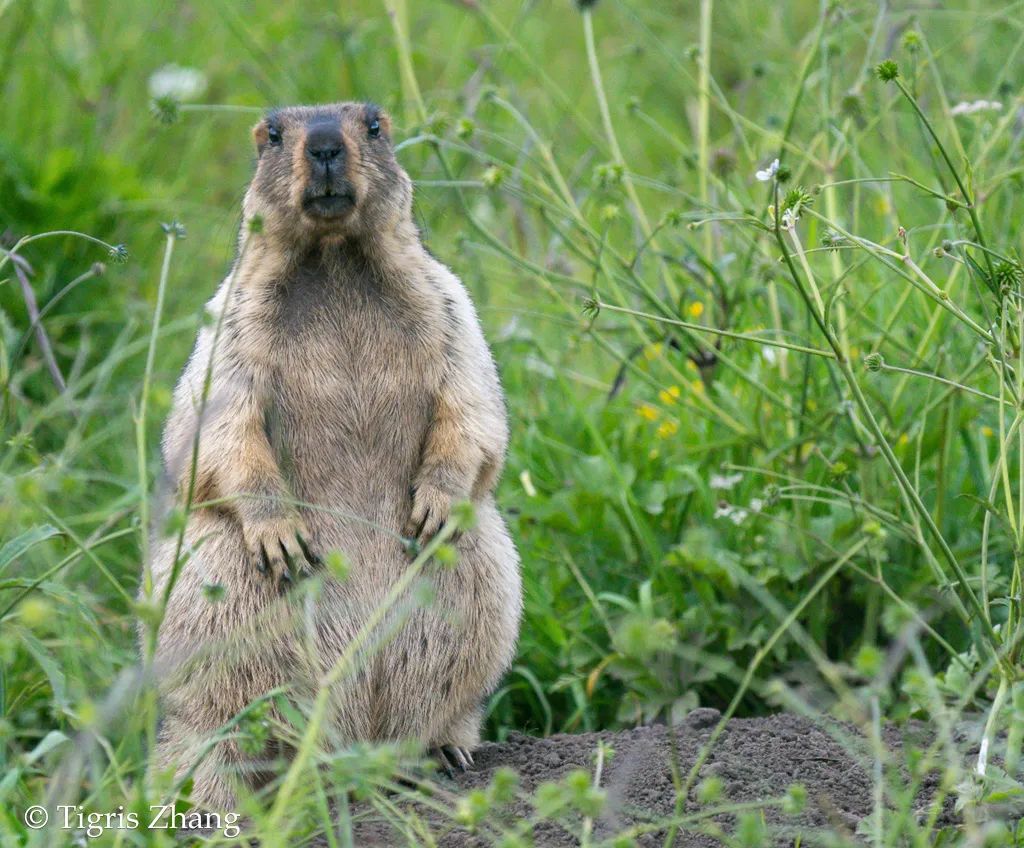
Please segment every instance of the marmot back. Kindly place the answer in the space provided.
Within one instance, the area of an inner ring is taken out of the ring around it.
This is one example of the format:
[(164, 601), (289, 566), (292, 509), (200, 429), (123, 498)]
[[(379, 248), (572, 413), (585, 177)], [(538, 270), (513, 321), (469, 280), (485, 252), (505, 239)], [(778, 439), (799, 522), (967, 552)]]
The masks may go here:
[[(314, 692), (355, 638), (363, 639), (353, 667), (331, 691), (331, 742), (412, 739), (453, 765), (466, 767), (479, 737), (481, 707), (514, 656), (521, 604), (517, 554), (492, 498), (508, 441), (504, 402), (496, 370), (468, 295), (458, 279), (423, 248), (411, 217), (412, 183), (394, 158), (387, 115), (371, 104), (344, 103), (273, 111), (253, 131), (260, 159), (245, 198), (238, 259), (208, 307), (214, 318), (202, 331), (177, 388), (163, 443), (165, 470), (176, 504), (194, 503), (185, 535), (187, 554), (173, 587), (156, 651), (166, 710), (160, 737), (160, 764), (194, 771), (194, 800), (208, 807), (231, 807), (236, 780), (258, 783), (262, 767), (225, 741), (207, 750), (209, 737), (254, 699), (281, 685), (301, 699)], [(441, 529), (459, 500), (473, 501), (477, 522), (455, 540), (457, 566), (423, 571), (432, 601), (423, 605), (419, 588), (402, 593), (372, 634), (365, 625), (409, 567), (408, 538), (425, 544)], [(152, 575), (161, 594), (174, 570), (175, 539), (153, 538)], [(323, 582), (313, 604), (292, 604), (294, 582), (310, 573)], [(349, 565), (344, 579), (321, 568), (329, 551), (340, 551)], [(227, 589), (221, 601), (210, 602), (203, 588), (213, 582)]]

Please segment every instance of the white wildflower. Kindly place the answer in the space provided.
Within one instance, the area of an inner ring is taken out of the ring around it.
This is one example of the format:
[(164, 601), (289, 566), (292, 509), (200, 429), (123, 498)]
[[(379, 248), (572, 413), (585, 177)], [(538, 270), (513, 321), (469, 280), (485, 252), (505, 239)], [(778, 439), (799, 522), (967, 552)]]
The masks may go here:
[(767, 363), (774, 365), (777, 360), (777, 354), (775, 348), (764, 346), (761, 350), (762, 356)]
[(781, 163), (777, 157), (766, 169), (756, 171), (755, 176), (758, 181), (766, 182), (774, 178), (778, 171)]
[(735, 524), (740, 525), (745, 521), (749, 514), (747, 509), (721, 501), (714, 514), (715, 519), (722, 518), (727, 518)]
[(197, 99), (205, 93), (208, 83), (207, 77), (201, 70), (191, 67), (185, 67), (174, 64), (167, 64), (158, 69), (149, 77), (148, 86), (150, 96), (156, 100), (169, 97), (179, 101), (188, 101)]
[(783, 211), (781, 223), (784, 229), (789, 230), (793, 230), (797, 221), (799, 220), (799, 215), (795, 213), (791, 207)]
[(971, 102), (963, 101), (951, 108), (950, 114), (954, 116), (965, 115), (970, 115), (982, 111), (1000, 111), (1003, 106), (1002, 102), (981, 100)]
[(742, 480), (742, 476), (739, 472), (733, 475), (726, 475), (712, 474), (709, 481), (709, 485), (711, 489), (724, 490), (731, 490)]
[(749, 508), (751, 512), (756, 513), (760, 513), (764, 507), (764, 501), (759, 498), (752, 498), (749, 504)]

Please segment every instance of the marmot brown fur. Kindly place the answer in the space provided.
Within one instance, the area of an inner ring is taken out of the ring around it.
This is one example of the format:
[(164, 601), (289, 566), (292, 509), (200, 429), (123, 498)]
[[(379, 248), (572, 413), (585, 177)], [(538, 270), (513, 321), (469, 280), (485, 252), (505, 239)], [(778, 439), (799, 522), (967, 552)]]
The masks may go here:
[[(422, 573), (431, 597), (423, 601), (423, 583), (402, 597), (331, 696), (329, 743), (408, 739), (445, 752), (462, 767), (479, 739), (482, 705), (513, 658), (522, 603), (517, 553), (492, 498), (507, 444), (507, 421), (498, 375), (470, 299), (460, 281), (424, 249), (411, 217), (412, 182), (394, 158), (388, 117), (372, 104), (343, 104), (275, 110), (254, 128), (259, 162), (245, 198), (238, 259), (208, 307), (214, 318), (202, 331), (178, 385), (162, 442), (165, 472), (179, 506), (192, 486), (194, 503), (185, 534), (185, 553), (159, 634), (155, 658), (164, 702), (156, 765), (194, 771), (193, 799), (206, 807), (231, 807), (238, 779), (254, 784), (260, 769), (231, 742), (208, 745), (210, 736), (253, 700), (279, 686), (310, 696), (411, 562), (403, 535), (426, 542), (444, 525), (455, 502), (471, 500), (477, 521), (454, 541), (459, 560), (454, 567), (431, 566)], [(162, 596), (173, 569), (176, 539), (153, 533), (151, 565), (155, 597)], [(322, 574), (319, 592), (296, 604), (292, 569)], [(341, 551), (351, 568), (344, 580), (319, 566), (329, 551)], [(212, 354), (212, 380), (205, 405), (201, 400)], [(209, 600), (211, 583), (227, 590), (219, 600)]]

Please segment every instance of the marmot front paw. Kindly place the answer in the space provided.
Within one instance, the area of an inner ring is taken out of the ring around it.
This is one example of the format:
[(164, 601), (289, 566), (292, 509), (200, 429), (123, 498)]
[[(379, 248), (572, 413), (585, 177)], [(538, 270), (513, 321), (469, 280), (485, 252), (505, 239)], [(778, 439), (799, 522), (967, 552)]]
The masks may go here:
[(261, 573), (269, 575), (276, 584), (284, 586), (295, 581), (303, 573), (308, 574), (312, 569), (321, 565), (321, 560), (311, 549), (308, 543), (309, 533), (303, 522), (299, 518), (288, 517), (261, 521), (245, 527), (243, 531), (249, 556)]
[(425, 545), (447, 522), (456, 498), (438, 487), (428, 483), (413, 485), (411, 490), (412, 506), (410, 517), (403, 531), (403, 535)]

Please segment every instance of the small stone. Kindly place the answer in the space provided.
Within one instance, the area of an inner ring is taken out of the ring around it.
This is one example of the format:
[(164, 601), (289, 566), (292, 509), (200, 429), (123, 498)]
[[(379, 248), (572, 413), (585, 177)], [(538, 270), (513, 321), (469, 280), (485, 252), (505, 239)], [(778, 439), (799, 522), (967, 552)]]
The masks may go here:
[(692, 710), (683, 720), (683, 723), (686, 727), (697, 730), (709, 728), (714, 726), (721, 720), (721, 714), (719, 710), (712, 708), (706, 707)]

